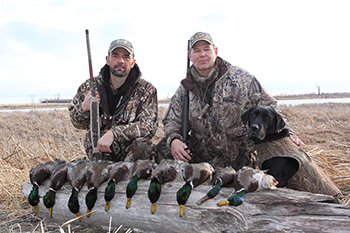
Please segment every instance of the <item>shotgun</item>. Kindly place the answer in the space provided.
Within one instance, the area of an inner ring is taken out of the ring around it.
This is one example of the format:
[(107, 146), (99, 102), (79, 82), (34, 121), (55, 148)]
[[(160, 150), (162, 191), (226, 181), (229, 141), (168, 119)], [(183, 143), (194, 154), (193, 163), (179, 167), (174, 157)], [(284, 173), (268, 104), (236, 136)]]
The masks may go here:
[[(188, 122), (189, 104), (189, 92), (187, 89), (186, 92), (183, 98), (183, 102), (182, 121), (182, 131), (183, 141), (186, 145), (187, 141), (187, 138), (189, 129)], [(190, 66), (190, 60), (187, 52), (187, 63), (186, 76)], [(190, 40), (188, 40), (188, 44), (187, 51), (191, 50), (190, 49)]]
[(102, 153), (100, 153), (97, 149), (97, 141), (98, 141), (100, 137), (99, 116), (99, 105), (98, 100), (96, 96), (96, 88), (94, 82), (92, 66), (91, 55), (90, 47), (89, 32), (87, 28), (86, 31), (86, 38), (88, 57), (89, 66), (90, 80), (90, 85), (92, 96), (90, 103), (90, 130), (93, 153), (93, 157), (97, 160), (103, 159), (101, 157)]

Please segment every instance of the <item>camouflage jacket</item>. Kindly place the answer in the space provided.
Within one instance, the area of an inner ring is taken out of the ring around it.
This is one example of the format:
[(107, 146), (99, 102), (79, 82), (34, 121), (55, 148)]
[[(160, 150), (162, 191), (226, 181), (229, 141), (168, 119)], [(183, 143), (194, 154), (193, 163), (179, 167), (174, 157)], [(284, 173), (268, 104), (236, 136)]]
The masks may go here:
[(203, 156), (203, 160), (210, 162), (215, 165), (214, 161), (218, 155), (223, 156), (227, 156), (226, 160), (234, 160), (234, 155), (238, 153), (235, 149), (242, 141), (247, 140), (248, 130), (241, 120), (241, 115), (250, 108), (259, 105), (273, 105), (279, 113), (280, 112), (277, 108), (277, 102), (259, 82), (256, 78), (243, 69), (233, 66), (218, 56), (217, 60), (219, 67), (219, 74), (215, 82), (212, 93), (212, 106), (205, 110), (207, 104), (200, 91), (190, 72), (187, 73), (187, 77), (182, 81), (175, 94), (172, 98), (163, 120), (165, 135), (167, 142), (167, 147), (169, 147), (172, 140), (176, 138), (182, 140), (181, 130), (182, 124), (182, 108), (183, 104), (182, 99), (188, 89), (189, 91), (189, 117), (190, 139), (194, 141), (193, 144)]
[[(93, 79), (101, 98), (100, 105), (100, 126), (106, 124), (106, 127), (101, 129), (101, 138), (107, 129), (113, 132), (115, 141), (119, 144), (129, 143), (135, 139), (141, 137), (150, 139), (154, 136), (158, 126), (158, 109), (157, 90), (152, 84), (141, 78), (141, 73), (137, 64), (136, 63), (133, 69), (132, 67), (130, 74), (137, 75), (137, 79), (132, 86), (128, 88), (114, 114), (109, 119), (106, 123), (105, 118), (110, 114), (107, 98), (106, 86), (111, 84), (105, 82), (106, 72), (109, 72), (109, 66), (106, 66), (101, 69), (100, 75)], [(71, 121), (76, 128), (87, 130), (84, 146), (91, 146), (90, 127), (90, 112), (82, 112), (81, 105), (90, 89), (90, 80), (87, 80), (81, 84), (69, 107)]]

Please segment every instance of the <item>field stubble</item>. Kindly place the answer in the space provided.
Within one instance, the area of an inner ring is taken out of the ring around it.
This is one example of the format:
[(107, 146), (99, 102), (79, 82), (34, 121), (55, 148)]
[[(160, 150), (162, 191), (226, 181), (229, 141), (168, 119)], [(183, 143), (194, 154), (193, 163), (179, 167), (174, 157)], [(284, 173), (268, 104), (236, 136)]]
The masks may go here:
[[(1, 202), (0, 209), (2, 213), (0, 217), (0, 229), (9, 229), (17, 227), (26, 228), (31, 231), (40, 229), (39, 224), (43, 222), (34, 216), (26, 198), (21, 194), (21, 184), (28, 182), (30, 168), (39, 163), (58, 158), (62, 158), (68, 161), (85, 156), (83, 144), (84, 131), (75, 129), (71, 124), (67, 110), (52, 110), (54, 111), (6, 112), (0, 113), (0, 127), (1, 131), (0, 140), (0, 198)], [(305, 144), (304, 149), (335, 183), (340, 188), (344, 195), (343, 204), (350, 206), (350, 103), (345, 104), (324, 103), (326, 104), (312, 104), (292, 106), (281, 105), (280, 108), (288, 120), (289, 125), (293, 128), (295, 133)], [(161, 119), (165, 112), (165, 107), (159, 107), (160, 127), (152, 141), (158, 142), (163, 135), (163, 127)], [(52, 226), (48, 223), (44, 223), (45, 232), (57, 232), (57, 226)], [(76, 232), (94, 232), (93, 228), (77, 229)], [(35, 223), (29, 224), (29, 220)]]

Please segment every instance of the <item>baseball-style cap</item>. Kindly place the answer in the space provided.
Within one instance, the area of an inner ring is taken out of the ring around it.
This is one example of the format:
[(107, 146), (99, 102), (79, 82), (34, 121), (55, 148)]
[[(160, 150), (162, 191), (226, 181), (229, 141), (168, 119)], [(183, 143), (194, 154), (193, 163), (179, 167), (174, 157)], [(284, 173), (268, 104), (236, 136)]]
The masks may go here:
[(108, 54), (109, 54), (118, 47), (123, 48), (129, 52), (133, 57), (134, 55), (134, 48), (131, 42), (127, 40), (123, 39), (119, 39), (112, 41), (109, 47)]
[(207, 41), (209, 43), (214, 46), (214, 42), (213, 42), (212, 38), (209, 33), (202, 32), (198, 32), (194, 34), (190, 39), (190, 49), (192, 49), (193, 45), (199, 41), (204, 40), (202, 41)]

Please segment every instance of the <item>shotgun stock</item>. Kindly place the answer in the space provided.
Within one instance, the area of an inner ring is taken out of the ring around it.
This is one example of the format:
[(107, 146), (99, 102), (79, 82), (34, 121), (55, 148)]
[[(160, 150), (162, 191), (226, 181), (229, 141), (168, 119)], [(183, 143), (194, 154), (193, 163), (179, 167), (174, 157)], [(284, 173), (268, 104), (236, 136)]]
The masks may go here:
[[(182, 131), (183, 141), (186, 145), (187, 141), (187, 138), (189, 129), (188, 122), (189, 103), (189, 92), (187, 89), (186, 92), (184, 96), (183, 97), (183, 102), (182, 121)], [(190, 60), (188, 54), (187, 55), (187, 64), (186, 75), (188, 71), (188, 70), (190, 66)], [(188, 40), (188, 44), (187, 51), (191, 50), (190, 49), (190, 40)]]
[(94, 84), (93, 72), (92, 67), (91, 54), (90, 47), (89, 32), (90, 31), (86, 30), (86, 39), (88, 55), (89, 68), (90, 78), (90, 85), (92, 96), (90, 103), (90, 130), (93, 153), (94, 157), (96, 160), (100, 160), (102, 155), (97, 149), (97, 141), (99, 140), (100, 136), (99, 115), (99, 105), (98, 100), (96, 96), (96, 88)]

